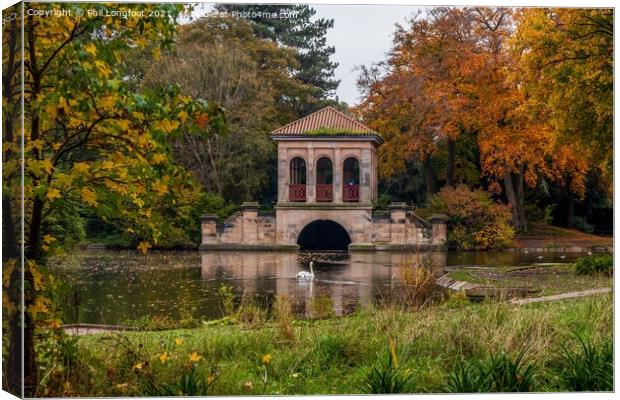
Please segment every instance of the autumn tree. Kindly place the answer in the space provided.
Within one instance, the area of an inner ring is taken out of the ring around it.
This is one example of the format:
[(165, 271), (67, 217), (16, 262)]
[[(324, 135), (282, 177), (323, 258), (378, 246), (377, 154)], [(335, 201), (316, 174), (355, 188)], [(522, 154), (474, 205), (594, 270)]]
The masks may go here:
[[(155, 52), (170, 44), (176, 29), (175, 19), (183, 6), (167, 5), (92, 5), (100, 10), (110, 6), (119, 11), (141, 11), (121, 17), (79, 15), (75, 4), (31, 3), (28, 7), (43, 10), (71, 10), (70, 15), (24, 16), (24, 81), (16, 74), (10, 74), (9, 91), (3, 92), (5, 104), (19, 104), (22, 84), (24, 92), (24, 110), (11, 108), (3, 115), (5, 128), (3, 146), (3, 218), (6, 235), (16, 242), (22, 237), (16, 228), (23, 217), (25, 258), (24, 329), (24, 382), (26, 395), (32, 395), (37, 387), (37, 370), (34, 355), (33, 331), (35, 323), (56, 327), (56, 322), (45, 319), (49, 301), (42, 296), (44, 282), (38, 269), (46, 257), (56, 246), (58, 239), (50, 234), (49, 216), (68, 202), (79, 202), (95, 211), (100, 217), (115, 222), (121, 230), (142, 239), (139, 249), (145, 252), (170, 232), (175, 221), (186, 217), (200, 190), (186, 171), (172, 163), (167, 138), (181, 129), (200, 135), (220, 127), (219, 108), (180, 94), (174, 87), (137, 94), (127, 90), (123, 80), (123, 54), (130, 48), (152, 42), (160, 43)], [(11, 330), (7, 364), (9, 387), (17, 394), (21, 384), (20, 314), (16, 308), (20, 297), (5, 298), (3, 306), (9, 313)], [(3, 28), (3, 73), (13, 71), (19, 49), (13, 35), (23, 27), (18, 17)], [(2, 260), (6, 266), (18, 272), (19, 266), (14, 259)], [(23, 178), (20, 173), (20, 161), (13, 156), (23, 150)], [(12, 288), (19, 284), (18, 279), (10, 279), (7, 285)], [(24, 118), (24, 130), (19, 128), (20, 111)], [(19, 212), (23, 200), (24, 215)]]
[(568, 225), (572, 224), (575, 199), (583, 198), (585, 174), (589, 170), (601, 175), (607, 183), (600, 189), (610, 194), (613, 159), (613, 9), (524, 9), (516, 14), (516, 32), (512, 41), (513, 50), (518, 61), (518, 70), (523, 92), (527, 95), (526, 104), (531, 113), (548, 122), (549, 126), (557, 136), (558, 150), (553, 163), (557, 167), (553, 174), (555, 181), (566, 187), (569, 194)]
[[(382, 171), (388, 175), (399, 172), (407, 159), (413, 156), (421, 160), (426, 181), (427, 193), (432, 194), (435, 190), (434, 166), (431, 161), (442, 148), (446, 148), (447, 160), (445, 176), (447, 185), (455, 186), (457, 175), (457, 155), (456, 142), (460, 134), (475, 129), (471, 110), (475, 108), (475, 88), (478, 81), (478, 71), (481, 58), (479, 53), (474, 20), (466, 9), (454, 8), (433, 8), (412, 17), (407, 27), (398, 26), (395, 34), (394, 45), (388, 60), (373, 68), (362, 68), (362, 74), (358, 83), (367, 95), (358, 110), (370, 124), (374, 123), (377, 130), (388, 132), (384, 153), (391, 153), (382, 164)], [(399, 134), (391, 134), (388, 125), (398, 124)], [(390, 150), (392, 142), (399, 151), (394, 153)], [(378, 68), (383, 69), (383, 77), (377, 77)]]
[(171, 83), (178, 84), (184, 94), (207, 99), (216, 102), (226, 109), (228, 129), (227, 135), (200, 137), (188, 133), (174, 140), (174, 157), (199, 179), (206, 191), (215, 193), (222, 198), (235, 202), (255, 199), (266, 189), (269, 175), (274, 172), (275, 147), (269, 136), (270, 131), (297, 118), (295, 103), (311, 101), (313, 88), (290, 76), (290, 71), (298, 67), (295, 51), (282, 47), (272, 41), (255, 37), (251, 24), (235, 18), (204, 17), (180, 28), (178, 39), (172, 49), (146, 72), (145, 87), (164, 87)]
[[(411, 156), (422, 161), (423, 170), (435, 169), (429, 161), (446, 154), (445, 183), (451, 187), (464, 176), (474, 176), (478, 174), (458, 174), (461, 165), (480, 166), (481, 184), (497, 194), (502, 193), (511, 206), (513, 226), (526, 230), (525, 193), (527, 188), (534, 188), (544, 178), (565, 186), (577, 196), (582, 196), (587, 166), (579, 158), (579, 154), (592, 154), (592, 145), (571, 146), (552, 116), (564, 115), (551, 109), (540, 94), (542, 82), (530, 73), (523, 74), (524, 68), (531, 68), (533, 52), (526, 49), (515, 29), (514, 11), (506, 8), (432, 8), (412, 18), (406, 28), (398, 27), (395, 35), (394, 48), (387, 60), (376, 67), (363, 69), (359, 84), (365, 91), (365, 99), (357, 109), (369, 124), (387, 135), (380, 166), (387, 176), (401, 172)], [(457, 155), (463, 151), (456, 144), (471, 146), (471, 141), (460, 141), (460, 136), (475, 137), (474, 151), (466, 151), (470, 159), (464, 163), (457, 160)], [(432, 178), (427, 172), (427, 192), (433, 193)], [(532, 35), (532, 39), (545, 43), (544, 35)], [(591, 115), (592, 110), (582, 109), (580, 115)], [(599, 114), (608, 115), (602, 105)], [(600, 82), (609, 82), (605, 77)]]

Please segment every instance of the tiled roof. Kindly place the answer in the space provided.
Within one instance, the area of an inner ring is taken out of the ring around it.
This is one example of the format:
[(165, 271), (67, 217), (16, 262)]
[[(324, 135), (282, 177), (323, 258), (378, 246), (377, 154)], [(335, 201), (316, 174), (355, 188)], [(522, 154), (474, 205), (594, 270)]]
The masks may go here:
[(379, 133), (367, 127), (358, 121), (352, 118), (330, 106), (322, 109), (274, 130), (271, 134), (275, 136), (296, 136), (300, 135), (317, 136), (341, 135), (380, 136)]

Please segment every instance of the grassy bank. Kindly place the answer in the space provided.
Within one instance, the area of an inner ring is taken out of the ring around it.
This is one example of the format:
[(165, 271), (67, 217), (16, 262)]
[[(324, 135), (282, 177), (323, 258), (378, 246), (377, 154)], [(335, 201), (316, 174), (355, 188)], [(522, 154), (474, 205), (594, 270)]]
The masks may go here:
[(521, 248), (543, 248), (547, 249), (552, 248), (566, 247), (566, 248), (575, 246), (583, 248), (600, 247), (609, 247), (613, 246), (613, 238), (610, 236), (600, 236), (583, 232), (573, 229), (538, 223), (530, 223), (527, 232), (519, 234), (514, 241), (514, 247)]
[(487, 287), (500, 289), (517, 288), (527, 290), (530, 296), (543, 296), (590, 289), (611, 287), (613, 283), (613, 278), (602, 274), (582, 275), (576, 273), (575, 264), (562, 264), (543, 263), (527, 266), (518, 266), (466, 267), (447, 273), (450, 278), (459, 281), (463, 281)]
[(535, 391), (557, 391), (572, 390), (569, 381), (561, 376), (560, 369), (566, 363), (561, 354), (566, 351), (579, 353), (579, 335), (598, 349), (612, 338), (613, 304), (611, 294), (594, 297), (520, 306), (497, 302), (474, 304), (455, 297), (442, 304), (416, 310), (389, 308), (370, 309), (349, 317), (320, 320), (295, 320), (286, 312), (277, 312), (271, 321), (252, 329), (239, 325), (216, 325), (193, 329), (96, 335), (77, 339), (72, 373), (67, 373), (67, 383), (57, 390), (48, 388), (48, 394), (76, 394), (84, 396), (117, 396), (179, 394), (211, 394), (215, 395), (360, 393), (370, 390), (367, 384), (380, 378), (401, 380), (406, 383), (404, 391), (421, 392), (442, 392), (448, 390), (449, 374), (504, 352), (513, 360), (524, 350), (523, 365), (532, 364), (534, 375), (527, 389)]

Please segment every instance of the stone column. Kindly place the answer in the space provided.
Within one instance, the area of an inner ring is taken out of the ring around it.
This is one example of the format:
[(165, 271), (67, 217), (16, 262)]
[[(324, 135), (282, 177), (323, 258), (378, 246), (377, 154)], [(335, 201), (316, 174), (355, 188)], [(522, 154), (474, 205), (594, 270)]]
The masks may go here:
[(429, 220), (432, 225), (432, 239), (431, 244), (434, 246), (445, 246), (447, 241), (447, 226), (448, 216), (444, 214), (437, 214), (432, 216)]
[(360, 168), (360, 202), (365, 202), (367, 203), (371, 201), (371, 179), (372, 169), (371, 154), (370, 149), (363, 149), (361, 153)]
[(282, 203), (289, 201), (288, 195), (289, 173), (289, 167), (288, 162), (287, 151), (285, 148), (281, 148), (280, 144), (278, 144), (278, 193), (277, 202)]
[(202, 244), (214, 244), (218, 242), (217, 227), (217, 216), (214, 214), (203, 214), (201, 217), (201, 240)]
[(337, 147), (334, 151), (333, 178), (334, 196), (334, 203), (342, 203), (343, 179), (343, 169), (341, 157), (341, 149)]
[(316, 165), (314, 157), (314, 148), (310, 145), (308, 148), (307, 171), (306, 188), (307, 203), (315, 203), (315, 184), (316, 180), (315, 165)]
[(244, 244), (255, 244), (259, 242), (258, 237), (258, 222), (257, 220), (258, 216), (259, 204), (255, 202), (245, 202), (241, 204), (242, 216), (242, 237), (241, 242)]
[(372, 153), (372, 160), (371, 164), (372, 174), (373, 179), (372, 182), (372, 192), (371, 201), (376, 202), (378, 199), (378, 163), (376, 149), (373, 148)]
[(405, 203), (399, 202), (389, 204), (390, 214), (390, 238), (391, 244), (406, 244), (406, 212), (408, 207)]

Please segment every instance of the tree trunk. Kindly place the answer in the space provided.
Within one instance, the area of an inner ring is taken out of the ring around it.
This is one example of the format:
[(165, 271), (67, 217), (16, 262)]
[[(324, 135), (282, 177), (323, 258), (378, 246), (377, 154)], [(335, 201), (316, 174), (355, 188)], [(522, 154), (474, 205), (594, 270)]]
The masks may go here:
[(17, 232), (13, 220), (11, 200), (9, 197), (3, 198), (2, 220), (3, 226), (3, 267), (8, 262), (15, 262), (15, 266), (10, 276), (8, 288), (6, 288), (9, 301), (16, 308), (9, 312), (9, 338), (7, 360), (5, 373), (7, 378), (4, 385), (6, 390), (18, 397), (23, 397), (22, 354), (22, 315), (19, 311), (21, 304), (22, 295), (21, 286), (21, 273), (22, 267), (16, 237)]
[[(3, 383), (3, 388), (17, 397), (23, 397), (22, 350), (23, 327), (22, 314), (19, 310), (21, 306), (22, 296), (22, 287), (21, 274), (23, 266), (20, 259), (19, 234), (19, 226), (15, 223), (13, 214), (14, 200), (11, 196), (11, 190), (7, 188), (3, 193), (2, 204), (2, 220), (3, 230), (2, 259), (4, 268), (10, 261), (15, 263), (6, 289), (8, 300), (15, 308), (11, 311), (7, 310), (9, 323), (8, 346), (4, 373), (6, 378)], [(5, 58), (3, 62), (3, 90), (2, 94), (5, 107), (3, 107), (3, 142), (14, 144), (15, 140), (14, 127), (13, 123), (20, 118), (19, 97), (14, 99), (13, 85), (21, 66), (17, 50), (22, 46), (18, 38), (19, 29), (16, 18), (11, 23), (9, 28), (3, 26), (4, 32), (8, 37), (5, 49)], [(15, 185), (18, 179), (21, 184), (21, 174), (13, 174), (9, 176), (4, 175), (9, 187)], [(10, 148), (3, 153), (3, 162), (12, 161), (16, 156)], [(19, 9), (24, 7), (18, 4), (11, 8), (17, 14)]]
[(455, 142), (452, 138), (448, 137), (447, 142), (447, 149), (448, 153), (447, 164), (446, 185), (448, 186), (455, 187), (454, 173), (455, 165), (455, 158), (456, 146)]
[(574, 225), (574, 215), (575, 201), (574, 194), (569, 188), (568, 199), (568, 203), (567, 222), (567, 226), (571, 229)]
[(504, 184), (506, 197), (509, 204), (511, 208), (512, 218), (512, 224), (518, 229), (520, 228), (519, 223), (519, 217), (516, 192), (515, 192), (511, 173), (504, 173)]
[(519, 172), (517, 176), (517, 188), (516, 186), (517, 201), (518, 205), (517, 210), (519, 221), (519, 225), (523, 231), (527, 231), (527, 222), (525, 214), (524, 195), (524, 167), (522, 164), (519, 168)]
[(435, 192), (435, 185), (434, 176), (431, 163), (431, 157), (427, 156), (423, 161), (423, 167), (426, 186), (427, 193), (427, 197), (433, 195)]

